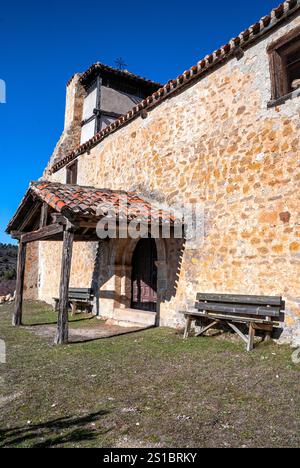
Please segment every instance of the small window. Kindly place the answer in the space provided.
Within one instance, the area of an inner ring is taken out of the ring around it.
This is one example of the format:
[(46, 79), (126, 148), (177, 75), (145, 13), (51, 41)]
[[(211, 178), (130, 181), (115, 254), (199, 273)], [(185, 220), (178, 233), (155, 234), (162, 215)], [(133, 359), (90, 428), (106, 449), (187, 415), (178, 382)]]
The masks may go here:
[(300, 87), (300, 40), (295, 44), (296, 50), (292, 51), (288, 54), (286, 56), (286, 60), (287, 82), (287, 92), (290, 92)]
[(268, 50), (270, 57), (270, 65), (272, 84), (272, 99), (277, 100), (288, 95), (298, 89), (300, 93), (300, 28), (297, 28), (270, 46)]
[(66, 167), (66, 182), (67, 184), (76, 185), (77, 183), (77, 177), (78, 161), (75, 161), (74, 163)]

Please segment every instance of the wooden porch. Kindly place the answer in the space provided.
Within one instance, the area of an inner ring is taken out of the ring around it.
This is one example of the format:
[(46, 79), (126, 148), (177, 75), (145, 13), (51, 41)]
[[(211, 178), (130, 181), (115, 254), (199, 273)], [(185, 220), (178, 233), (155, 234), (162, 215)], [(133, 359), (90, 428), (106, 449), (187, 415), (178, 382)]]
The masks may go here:
[(50, 215), (50, 224), (48, 224), (48, 216), (45, 214), (48, 210), (48, 206), (44, 203), (40, 210), (40, 226), (38, 230), (26, 233), (12, 233), (15, 238), (19, 239), (19, 246), (17, 270), (17, 278), (15, 308), (12, 322), (13, 326), (22, 326), (23, 295), (26, 258), (26, 247), (28, 243), (39, 241), (62, 241), (63, 243), (61, 266), (59, 296), (57, 330), (55, 340), (55, 344), (63, 344), (68, 342), (68, 320), (69, 298), (69, 287), (71, 268), (73, 245), (74, 242), (84, 242), (99, 241), (96, 231), (97, 220), (89, 220), (83, 219), (74, 221), (65, 216), (58, 217), (54, 214)]
[[(13, 326), (17, 327), (22, 325), (24, 285), (27, 245), (34, 242), (42, 242), (61, 241), (63, 244), (61, 261), (57, 329), (55, 339), (55, 344), (63, 344), (68, 343), (69, 332), (68, 327), (69, 289), (73, 248), (74, 242), (99, 242), (100, 238), (97, 234), (97, 225), (110, 210), (114, 210), (118, 216), (125, 216), (128, 222), (141, 216), (141, 208), (145, 213), (144, 219), (148, 219), (150, 204), (135, 194), (128, 195), (124, 192), (102, 191), (96, 188), (75, 186), (46, 182), (39, 182), (29, 189), (15, 215), (9, 224), (7, 231), (12, 237), (19, 240), (17, 272), (16, 299), (12, 322)], [(168, 222), (173, 223), (168, 214), (157, 208), (157, 225)], [(119, 205), (120, 199), (126, 197), (126, 204)], [(120, 213), (120, 206), (125, 211)], [(118, 231), (121, 226), (117, 226)]]

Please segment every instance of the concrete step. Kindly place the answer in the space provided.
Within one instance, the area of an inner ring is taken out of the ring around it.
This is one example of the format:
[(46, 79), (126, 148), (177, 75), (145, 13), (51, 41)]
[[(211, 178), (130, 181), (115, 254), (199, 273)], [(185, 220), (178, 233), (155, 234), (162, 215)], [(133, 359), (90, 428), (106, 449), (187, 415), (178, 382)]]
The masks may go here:
[(130, 309), (115, 309), (112, 319), (116, 325), (127, 327), (135, 327), (133, 326), (142, 327), (149, 327), (155, 325), (156, 316), (156, 312), (152, 312)]

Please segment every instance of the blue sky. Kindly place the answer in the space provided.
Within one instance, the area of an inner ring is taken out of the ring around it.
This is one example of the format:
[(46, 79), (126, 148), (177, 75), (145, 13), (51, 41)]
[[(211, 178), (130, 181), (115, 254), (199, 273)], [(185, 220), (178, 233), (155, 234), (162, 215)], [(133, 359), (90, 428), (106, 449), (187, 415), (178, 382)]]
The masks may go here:
[(42, 1), (29, 0), (2, 2), (0, 13), (0, 32), (1, 48), (0, 79), (5, 80), (7, 88), (7, 104), (0, 104), (0, 147), (1, 169), (0, 200), (0, 242), (10, 242), (10, 238), (3, 231), (15, 211), (31, 180), (38, 180), (61, 133), (63, 127), (66, 81), (76, 72), (85, 71), (94, 61), (101, 61), (114, 66), (115, 59), (120, 56), (124, 58), (130, 71), (163, 83), (176, 76), (249, 26), (279, 4), (274, 0), (221, 0), (211, 2), (196, 0), (154, 0), (150, 2), (139, 0), (124, 1), (116, 0), (109, 2), (100, 0), (78, 1)]

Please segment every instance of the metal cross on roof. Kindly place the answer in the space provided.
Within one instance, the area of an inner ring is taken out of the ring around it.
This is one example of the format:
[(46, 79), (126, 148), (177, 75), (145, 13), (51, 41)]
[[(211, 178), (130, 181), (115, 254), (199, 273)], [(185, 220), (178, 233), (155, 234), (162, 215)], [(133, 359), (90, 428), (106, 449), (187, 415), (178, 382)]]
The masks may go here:
[(116, 59), (115, 62), (116, 65), (119, 70), (125, 70), (127, 66), (127, 65), (122, 57), (120, 57)]

